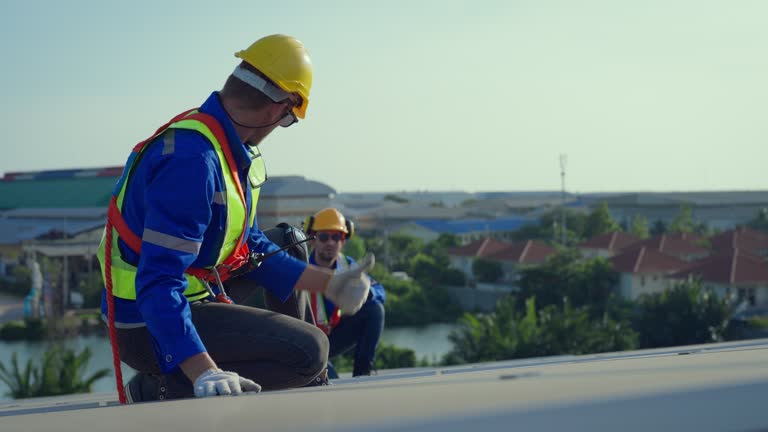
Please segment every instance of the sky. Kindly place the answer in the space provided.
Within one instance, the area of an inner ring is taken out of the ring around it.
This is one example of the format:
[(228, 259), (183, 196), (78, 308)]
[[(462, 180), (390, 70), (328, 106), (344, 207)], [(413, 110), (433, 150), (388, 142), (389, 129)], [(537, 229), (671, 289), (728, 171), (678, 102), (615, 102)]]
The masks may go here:
[(178, 112), (200, 105), (212, 91), (218, 90), (239, 61), (232, 55), (262, 36), (283, 32), (304, 41), (314, 64), (314, 81), (306, 119), (290, 128), (276, 130), (260, 145), (270, 175), (300, 175), (323, 182), (342, 192), (453, 190), (474, 191), (556, 190), (560, 188), (560, 155), (566, 155), (566, 189), (575, 192), (725, 190), (768, 190), (768, 120), (768, 2), (760, 0), (505, 0), (388, 0), (384, 2), (295, 0), (290, 2), (226, 1), (1, 0), (0, 5), (0, 123), (0, 172), (122, 166), (131, 148)]

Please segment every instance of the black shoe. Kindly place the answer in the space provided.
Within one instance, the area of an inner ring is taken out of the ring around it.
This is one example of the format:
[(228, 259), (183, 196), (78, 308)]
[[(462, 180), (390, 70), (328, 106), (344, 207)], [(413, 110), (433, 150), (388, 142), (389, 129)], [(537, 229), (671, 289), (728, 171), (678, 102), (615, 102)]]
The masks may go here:
[(312, 381), (303, 387), (325, 386), (332, 385), (328, 377), (328, 369), (324, 369), (317, 377), (315, 377)]
[(359, 368), (356, 363), (353, 368), (353, 372), (352, 377), (364, 376), (368, 376), (378, 374), (372, 362), (370, 364), (360, 366)]
[(163, 400), (167, 399), (167, 386), (165, 376), (138, 372), (125, 386), (125, 391), (127, 403), (132, 403), (154, 401)]

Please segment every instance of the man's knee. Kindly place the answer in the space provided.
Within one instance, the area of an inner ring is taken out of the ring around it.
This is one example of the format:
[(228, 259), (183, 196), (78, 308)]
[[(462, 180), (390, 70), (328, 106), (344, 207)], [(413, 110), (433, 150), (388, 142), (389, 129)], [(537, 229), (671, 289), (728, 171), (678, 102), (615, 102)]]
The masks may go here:
[(329, 348), (329, 341), (327, 336), (321, 330), (316, 327), (312, 326), (308, 334), (310, 350), (309, 355), (309, 364), (307, 365), (305, 373), (314, 377), (321, 372), (326, 369), (328, 360)]

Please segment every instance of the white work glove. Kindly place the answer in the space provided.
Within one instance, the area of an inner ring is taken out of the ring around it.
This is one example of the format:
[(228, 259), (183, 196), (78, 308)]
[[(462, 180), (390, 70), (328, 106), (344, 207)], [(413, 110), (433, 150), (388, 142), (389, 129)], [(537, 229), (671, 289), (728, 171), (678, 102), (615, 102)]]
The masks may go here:
[(370, 279), (365, 273), (374, 267), (375, 262), (375, 258), (372, 253), (368, 253), (356, 264), (345, 270), (335, 273), (331, 279), (327, 289), (325, 295), (346, 314), (354, 315), (360, 309), (367, 299), (370, 288)]
[(220, 369), (208, 369), (201, 374), (194, 382), (194, 395), (197, 397), (205, 397), (221, 395), (241, 395), (245, 393), (257, 393), (261, 391), (261, 386), (257, 384), (253, 381), (239, 376), (237, 373), (224, 371)]

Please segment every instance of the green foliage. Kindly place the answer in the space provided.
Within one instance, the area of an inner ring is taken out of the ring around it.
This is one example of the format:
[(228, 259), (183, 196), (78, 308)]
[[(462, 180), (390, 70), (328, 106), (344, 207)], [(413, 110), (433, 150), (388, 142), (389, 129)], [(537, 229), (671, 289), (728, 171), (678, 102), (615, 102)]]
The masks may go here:
[(425, 246), (421, 240), (414, 237), (400, 234), (389, 236), (387, 248), (385, 252), (391, 272), (392, 271), (408, 271), (408, 267), (411, 259), (424, 250)]
[(729, 300), (720, 298), (708, 290), (703, 289), (699, 280), (688, 280), (677, 283), (671, 288), (660, 293), (644, 296), (639, 299), (639, 309), (633, 326), (639, 333), (640, 347), (661, 347), (704, 343), (722, 341), (733, 312), (732, 306)]
[(376, 367), (379, 369), (387, 369), (408, 368), (416, 366), (416, 358), (415, 353), (413, 350), (405, 348), (399, 348), (393, 345), (384, 344), (380, 344), (377, 349), (376, 362)]
[(531, 297), (535, 297), (541, 306), (556, 305), (562, 304), (565, 298), (576, 307), (586, 306), (591, 308), (593, 316), (601, 316), (608, 310), (610, 302), (615, 298), (614, 289), (618, 280), (618, 275), (612, 268), (612, 264), (603, 258), (595, 258), (582, 260), (578, 251), (570, 249), (562, 251), (551, 257), (543, 265), (526, 268), (521, 270), (518, 285), (520, 289), (520, 302)]
[(663, 221), (659, 219), (655, 221), (652, 225), (650, 229), (650, 232), (651, 236), (656, 236), (661, 235), (667, 233), (668, 229), (667, 224)]
[(386, 274), (380, 281), (387, 291), (386, 312), (387, 325), (392, 327), (403, 326), (415, 326), (438, 322), (453, 322), (461, 313), (460, 309), (443, 287), (436, 285), (429, 285), (423, 286), (415, 280), (401, 280)]
[(0, 339), (3, 340), (13, 341), (24, 340), (42, 340), (45, 336), (46, 332), (46, 328), (42, 320), (16, 320), (5, 323), (0, 329)]
[[(415, 353), (412, 349), (400, 348), (390, 344), (380, 343), (376, 350), (375, 368), (382, 370), (387, 369), (410, 368), (418, 366)], [(332, 360), (335, 370), (340, 373), (353, 371), (354, 361), (354, 350), (350, 350), (343, 354), (335, 357)]]
[(39, 366), (30, 359), (23, 369), (19, 367), (16, 352), (12, 355), (10, 368), (0, 362), (0, 378), (11, 390), (8, 395), (16, 399), (23, 398), (64, 395), (78, 393), (89, 393), (93, 384), (98, 380), (110, 375), (110, 369), (102, 369), (96, 372), (89, 377), (85, 377), (85, 372), (92, 355), (90, 349), (86, 348), (79, 353), (55, 345), (45, 353)]
[(343, 250), (344, 254), (349, 256), (356, 260), (361, 259), (364, 255), (366, 251), (365, 241), (361, 237), (353, 236), (348, 239), (345, 242)]
[(768, 208), (762, 208), (758, 213), (755, 218), (751, 220), (748, 224), (749, 227), (766, 232), (768, 232)]
[(476, 258), (472, 264), (472, 272), (479, 282), (490, 283), (494, 283), (500, 280), (504, 274), (502, 266), (499, 262), (482, 258)]
[(524, 312), (517, 310), (515, 298), (508, 297), (501, 300), (493, 313), (482, 315), (465, 314), (461, 320), (461, 327), (450, 334), (449, 338), (453, 344), (453, 348), (443, 359), (444, 364), (457, 364), (565, 354), (580, 354), (631, 349), (636, 345), (636, 334), (624, 323), (618, 322), (605, 317), (600, 320), (592, 320), (586, 308), (573, 308), (567, 301), (562, 308), (552, 305), (537, 311), (534, 298), (526, 299)]
[(650, 237), (650, 228), (648, 222), (646, 218), (640, 215), (635, 215), (632, 220), (629, 230), (630, 234), (642, 239), (646, 239)]
[(79, 289), (83, 297), (83, 308), (99, 308), (101, 304), (102, 294), (104, 287), (100, 269), (93, 272), (90, 277), (81, 282)]
[(435, 259), (422, 253), (418, 253), (409, 261), (408, 270), (408, 274), (423, 286), (426, 285), (433, 285), (437, 283), (444, 267), (439, 266), (436, 262)]
[[(518, 241), (536, 239), (548, 242), (554, 244), (560, 244), (561, 240), (561, 209), (556, 209), (542, 215), (539, 220), (538, 224), (525, 225), (519, 229), (513, 234), (513, 238)], [(584, 213), (565, 208), (566, 228), (566, 244), (574, 244), (580, 241), (584, 238), (584, 233), (587, 217)]]
[(686, 203), (681, 206), (679, 214), (673, 220), (670, 224), (668, 232), (673, 233), (695, 233), (701, 235), (709, 235), (711, 230), (705, 222), (698, 222), (693, 219), (692, 212), (692, 206)]
[(446, 285), (451, 286), (464, 286), (466, 283), (466, 278), (465, 274), (461, 271), (457, 269), (453, 268), (447, 268), (442, 271), (439, 282)]
[(619, 225), (610, 213), (607, 203), (603, 201), (587, 216), (582, 237), (587, 238), (591, 238), (603, 234), (622, 230)]
[(27, 295), (31, 288), (31, 270), (27, 267), (23, 265), (15, 265), (11, 271), (10, 277), (5, 279), (0, 279), (0, 292), (18, 297), (22, 297)]
[(394, 202), (399, 203), (408, 203), (409, 201), (408, 199), (394, 194), (386, 194), (383, 199), (385, 200)]

